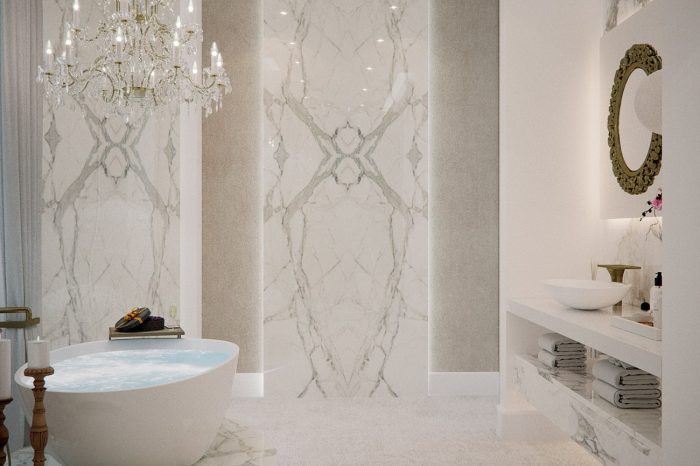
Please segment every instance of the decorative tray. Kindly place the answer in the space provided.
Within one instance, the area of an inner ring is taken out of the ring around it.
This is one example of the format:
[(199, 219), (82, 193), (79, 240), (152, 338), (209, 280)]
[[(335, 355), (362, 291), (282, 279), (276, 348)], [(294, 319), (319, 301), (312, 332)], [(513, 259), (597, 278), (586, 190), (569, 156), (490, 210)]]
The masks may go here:
[(639, 312), (633, 314), (622, 316), (612, 316), (610, 322), (611, 326), (636, 334), (649, 339), (658, 341), (662, 340), (662, 333), (660, 329), (653, 326), (651, 313), (647, 312), (643, 313)]
[(116, 331), (115, 327), (109, 327), (109, 340), (124, 338), (134, 338), (157, 337), (172, 337), (181, 338), (185, 333), (181, 327), (173, 327), (169, 328), (167, 327), (161, 330), (151, 331), (138, 331), (124, 332)]

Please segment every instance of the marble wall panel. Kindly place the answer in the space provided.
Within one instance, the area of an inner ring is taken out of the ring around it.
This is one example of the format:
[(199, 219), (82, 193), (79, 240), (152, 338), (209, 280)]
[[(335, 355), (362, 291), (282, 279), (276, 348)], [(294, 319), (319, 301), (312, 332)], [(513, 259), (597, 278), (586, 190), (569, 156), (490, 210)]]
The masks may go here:
[(607, 2), (605, 31), (608, 31), (614, 28), (632, 15), (637, 11), (653, 1), (654, 0), (606, 0)]
[[(54, 347), (106, 338), (107, 328), (131, 307), (138, 305), (149, 306), (154, 312), (165, 313), (179, 302), (179, 188), (178, 111), (171, 109), (136, 123), (126, 124), (120, 120), (103, 118), (97, 105), (69, 100), (61, 107), (44, 106), (42, 247), (43, 332)], [(44, 41), (51, 39), (54, 44), (58, 44), (72, 0), (44, 0)], [(96, 26), (100, 10), (95, 2), (81, 2), (82, 19), (89, 28)]]
[(263, 57), (265, 129), (264, 170), (264, 341), (266, 395), (318, 397), (400, 396), (426, 393), (428, 369), (428, 138), (428, 0), (397, 1), (393, 4), (379, 0), (291, 1), (269, 0), (264, 3), (264, 36)]

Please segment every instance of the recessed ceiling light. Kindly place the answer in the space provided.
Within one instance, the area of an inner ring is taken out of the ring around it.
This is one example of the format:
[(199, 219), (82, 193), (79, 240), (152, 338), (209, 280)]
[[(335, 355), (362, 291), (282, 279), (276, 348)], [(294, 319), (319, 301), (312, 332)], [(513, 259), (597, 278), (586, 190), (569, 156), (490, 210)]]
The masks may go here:
[(395, 10), (399, 7), (396, 5), (391, 5), (391, 7), (389, 7), (393, 10)]
[(360, 107), (364, 107), (365, 105), (366, 104), (362, 103), (361, 102)]
[(295, 60), (295, 64), (297, 64), (297, 65), (301, 63), (299, 60)]
[(290, 44), (289, 45), (293, 46), (297, 43), (293, 41), (292, 41), (288, 43)]
[(383, 38), (380, 38), (376, 39), (376, 42), (381, 43), (385, 42), (384, 41), (384, 39)]
[(280, 11), (280, 15), (286, 16), (288, 13), (285, 11)]
[(300, 79), (300, 83), (304, 83), (306, 81), (304, 79)]
[(367, 92), (368, 90), (368, 88), (362, 88), (363, 93), (364, 92)]
[(367, 71), (372, 71), (373, 69), (373, 67), (369, 66), (367, 67), (366, 68)]

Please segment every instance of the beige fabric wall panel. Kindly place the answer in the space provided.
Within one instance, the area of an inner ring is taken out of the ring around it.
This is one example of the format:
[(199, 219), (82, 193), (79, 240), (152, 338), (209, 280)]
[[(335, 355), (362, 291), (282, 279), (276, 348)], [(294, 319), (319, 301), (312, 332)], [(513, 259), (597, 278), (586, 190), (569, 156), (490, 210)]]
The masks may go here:
[(224, 100), (224, 108), (205, 119), (203, 125), (203, 288), (202, 326), (204, 337), (234, 341), (240, 348), (238, 372), (262, 372), (262, 293), (261, 270), (262, 238), (261, 233), (262, 211), (261, 185), (262, 89), (261, 83), (262, 17), (262, 2), (246, 0), (204, 0), (203, 5), (203, 23), (205, 34), (203, 48), (205, 57), (212, 41), (216, 40), (231, 78), (233, 90)]
[(477, 372), (498, 370), (498, 85), (498, 0), (440, 0), (431, 3), (431, 83), (430, 87), (431, 151), (431, 305), (430, 312), (432, 372)]

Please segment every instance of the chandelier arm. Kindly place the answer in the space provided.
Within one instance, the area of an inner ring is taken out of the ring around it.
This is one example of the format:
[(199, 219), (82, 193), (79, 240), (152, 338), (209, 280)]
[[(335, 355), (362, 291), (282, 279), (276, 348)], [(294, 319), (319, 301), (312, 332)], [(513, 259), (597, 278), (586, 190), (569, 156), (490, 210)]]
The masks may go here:
[(218, 82), (216, 78), (212, 80), (211, 84), (207, 85), (199, 85), (194, 82), (191, 78), (191, 77), (183, 73), (183, 75), (192, 86), (194, 88), (200, 91), (201, 92), (207, 91), (213, 88)]

